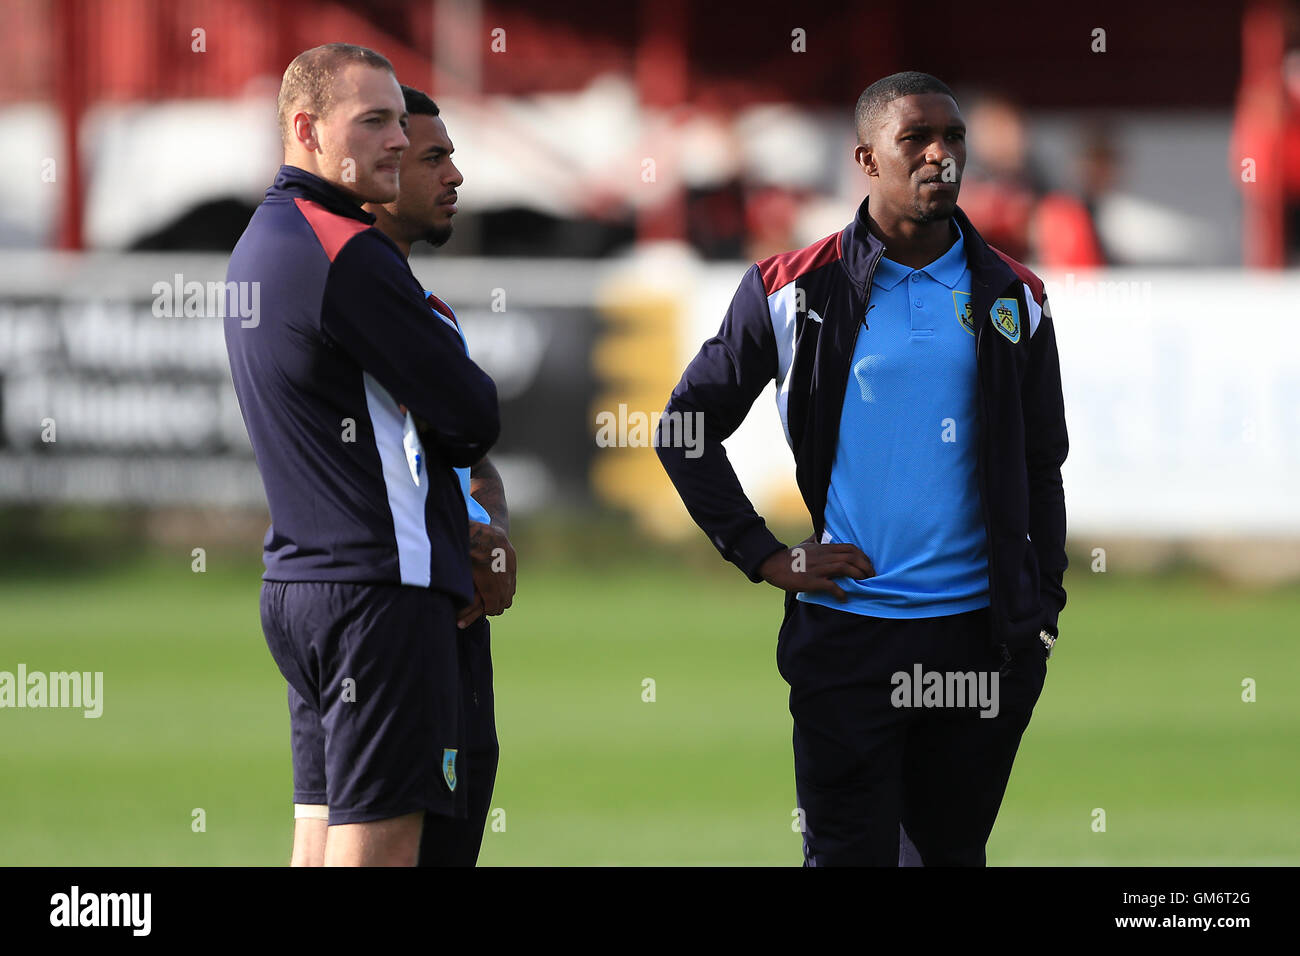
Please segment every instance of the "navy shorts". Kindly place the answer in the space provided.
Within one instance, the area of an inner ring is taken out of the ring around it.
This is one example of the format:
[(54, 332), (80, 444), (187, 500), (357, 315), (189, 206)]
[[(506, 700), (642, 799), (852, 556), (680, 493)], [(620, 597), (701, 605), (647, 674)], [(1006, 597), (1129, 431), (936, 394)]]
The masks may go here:
[[(778, 640), (777, 664), (790, 689), (797, 797), (803, 813), (804, 865), (900, 865), (900, 859), (925, 865), (985, 865), (985, 849), (1005, 791), (1018, 746), (1043, 687), (1047, 653), (1039, 646), (1027, 646), (1006, 660), (990, 646), (988, 608), (938, 618), (882, 619), (792, 600)], [(984, 684), (988, 706), (963, 698), (959, 707), (939, 693), (929, 700), (912, 686), (926, 687), (927, 674), (966, 675)]]
[(464, 788), (460, 786), (461, 704), (455, 604), (450, 596), (436, 590), (402, 585), (263, 581), (260, 613), (267, 644), (288, 685), (295, 803), (328, 805), (330, 825), (376, 821), (421, 811), (464, 817)]

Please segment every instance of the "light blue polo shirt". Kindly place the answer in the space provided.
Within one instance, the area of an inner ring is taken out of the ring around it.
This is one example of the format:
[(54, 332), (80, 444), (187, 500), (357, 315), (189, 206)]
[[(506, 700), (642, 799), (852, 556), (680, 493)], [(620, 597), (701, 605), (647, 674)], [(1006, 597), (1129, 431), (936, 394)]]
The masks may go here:
[(839, 436), (826, 503), (823, 541), (855, 543), (873, 562), (877, 576), (862, 580), (836, 579), (848, 596), (843, 603), (826, 593), (799, 593), (798, 599), (850, 612), (885, 618), (937, 617), (988, 606), (988, 554), (979, 496), (976, 338), (969, 316), (971, 279), (959, 226), (957, 240), (943, 255), (919, 271), (882, 257), (874, 273), (865, 326), (859, 329), (840, 422)]

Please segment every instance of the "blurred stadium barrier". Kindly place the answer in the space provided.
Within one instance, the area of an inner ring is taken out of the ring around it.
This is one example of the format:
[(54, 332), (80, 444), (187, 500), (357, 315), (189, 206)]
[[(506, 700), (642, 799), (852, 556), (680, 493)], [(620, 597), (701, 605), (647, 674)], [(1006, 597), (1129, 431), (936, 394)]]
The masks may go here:
[[(1300, 275), (1142, 269), (1045, 275), (1059, 340), (1071, 449), (1064, 473), (1071, 534), (1076, 544), (1095, 540), (1272, 542), (1285, 558), (1260, 561), (1262, 574), (1300, 574), (1300, 499), (1293, 480), (1300, 466), (1300, 331), (1294, 320)], [(224, 280), (225, 255), (72, 254), (10, 252), (0, 260), (0, 501), (252, 510), (265, 505), (230, 383), (220, 319), (206, 298), (207, 285)], [(686, 363), (720, 323), (746, 265), (706, 263), (677, 247), (660, 245), (621, 261), (413, 259), (415, 274), (457, 310), (475, 357), (499, 383), (504, 426), (497, 459), (519, 515), (547, 508), (630, 511), (654, 538), (680, 538), (694, 531), (646, 440), (632, 428), (611, 448), (597, 447), (598, 415), (656, 417)], [(798, 527), (806, 523), (770, 387), (728, 445), (728, 453), (758, 509), (775, 522)]]
[[(0, 501), (261, 509), (265, 500), (230, 381), (222, 328), (226, 255), (185, 255), (8, 253), (0, 257)], [(589, 357), (601, 323), (595, 308), (595, 268), (585, 263), (559, 267), (459, 260), (451, 275), (422, 278), (456, 309), (476, 356), (498, 383), (506, 431), (495, 459), (511, 490), (512, 509), (525, 513), (549, 503), (585, 507), (592, 434), (584, 425), (595, 389)], [(431, 271), (417, 258), (416, 272)]]

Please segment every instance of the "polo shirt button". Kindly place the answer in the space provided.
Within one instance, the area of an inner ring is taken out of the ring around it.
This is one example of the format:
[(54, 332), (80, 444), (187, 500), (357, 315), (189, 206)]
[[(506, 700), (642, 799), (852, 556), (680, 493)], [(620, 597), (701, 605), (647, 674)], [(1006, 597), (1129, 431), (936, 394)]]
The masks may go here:
[(916, 308), (921, 308), (923, 304), (921, 299), (917, 299), (913, 301)]

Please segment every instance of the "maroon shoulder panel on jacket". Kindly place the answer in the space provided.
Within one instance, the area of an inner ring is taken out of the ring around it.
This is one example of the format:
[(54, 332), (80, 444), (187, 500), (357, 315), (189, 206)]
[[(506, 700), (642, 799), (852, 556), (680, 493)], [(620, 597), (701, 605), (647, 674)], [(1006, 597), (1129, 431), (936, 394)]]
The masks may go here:
[(839, 240), (842, 233), (837, 232), (799, 250), (777, 254), (759, 262), (758, 266), (766, 294), (770, 295), (777, 290), (800, 276), (841, 257)]
[(1044, 300), (1044, 282), (1027, 267), (990, 244), (989, 248), (997, 254), (1029, 288), (1037, 304), (1041, 306)]
[(371, 227), (360, 221), (335, 214), (316, 202), (301, 198), (295, 198), (295, 204), (311, 226), (331, 263), (335, 260), (336, 256), (352, 237)]

